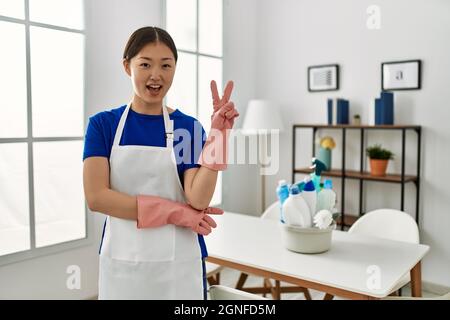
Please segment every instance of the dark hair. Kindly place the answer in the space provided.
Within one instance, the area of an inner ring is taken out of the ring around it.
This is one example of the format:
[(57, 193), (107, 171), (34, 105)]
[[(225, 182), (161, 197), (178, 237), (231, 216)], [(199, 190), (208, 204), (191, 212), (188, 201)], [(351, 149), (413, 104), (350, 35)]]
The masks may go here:
[(148, 44), (153, 43), (159, 42), (165, 44), (172, 52), (174, 56), (176, 63), (178, 58), (177, 50), (174, 42), (172, 38), (168, 32), (160, 28), (156, 27), (143, 27), (133, 32), (128, 41), (125, 48), (123, 55), (123, 59), (129, 61), (138, 54), (141, 49)]

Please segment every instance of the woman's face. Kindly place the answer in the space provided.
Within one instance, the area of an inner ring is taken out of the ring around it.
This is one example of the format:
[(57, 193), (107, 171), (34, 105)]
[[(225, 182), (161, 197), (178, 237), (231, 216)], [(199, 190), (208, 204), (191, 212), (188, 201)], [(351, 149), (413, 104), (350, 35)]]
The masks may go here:
[(124, 60), (124, 66), (127, 73), (131, 78), (135, 94), (142, 100), (148, 104), (161, 104), (164, 97), (168, 91), (172, 83), (174, 77), (176, 65), (174, 56), (171, 50), (164, 44), (158, 42), (145, 45), (136, 56), (132, 58), (130, 62)]

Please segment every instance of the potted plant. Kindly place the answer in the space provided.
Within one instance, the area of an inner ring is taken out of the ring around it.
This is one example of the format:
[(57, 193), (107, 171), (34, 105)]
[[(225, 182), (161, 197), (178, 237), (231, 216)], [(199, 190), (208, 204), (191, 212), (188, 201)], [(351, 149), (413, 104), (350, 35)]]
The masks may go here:
[(366, 153), (370, 160), (371, 176), (385, 176), (388, 163), (389, 159), (394, 159), (394, 154), (389, 150), (383, 149), (381, 145), (378, 144), (371, 146), (366, 149)]

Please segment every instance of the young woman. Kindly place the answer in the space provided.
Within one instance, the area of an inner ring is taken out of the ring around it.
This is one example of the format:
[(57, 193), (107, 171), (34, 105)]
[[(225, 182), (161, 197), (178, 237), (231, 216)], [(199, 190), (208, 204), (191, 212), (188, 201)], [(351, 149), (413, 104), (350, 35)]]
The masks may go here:
[[(171, 86), (174, 77), (178, 55), (174, 42), (166, 31), (155, 27), (146, 27), (135, 31), (128, 40), (123, 57), (123, 65), (132, 82), (134, 93), (131, 102), (125, 106), (96, 114), (90, 118), (85, 138), (84, 157), (84, 187), (86, 199), (90, 210), (107, 214), (100, 251), (99, 299), (206, 299), (206, 286), (204, 260), (207, 254), (203, 236), (208, 235), (216, 225), (210, 214), (223, 214), (220, 209), (208, 207), (215, 189), (218, 171), (226, 168), (226, 151), (228, 134), (238, 113), (230, 100), (233, 84), (229, 82), (221, 99), (218, 94), (215, 82), (210, 82), (213, 100), (210, 135), (199, 152), (195, 153), (195, 143), (202, 145), (204, 131), (195, 119), (177, 110), (163, 105), (163, 99)], [(174, 147), (179, 143), (183, 144), (182, 152), (174, 152)], [(201, 135), (195, 134), (196, 126), (201, 128)], [(180, 141), (180, 132), (186, 133)]]

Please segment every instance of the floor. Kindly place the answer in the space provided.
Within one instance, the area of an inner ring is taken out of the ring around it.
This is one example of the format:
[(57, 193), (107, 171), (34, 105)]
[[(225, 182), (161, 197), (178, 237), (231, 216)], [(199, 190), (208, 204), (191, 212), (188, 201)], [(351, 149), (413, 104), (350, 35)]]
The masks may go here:
[[(222, 270), (220, 277), (220, 284), (226, 286), (234, 288), (239, 278), (240, 272), (236, 270), (226, 268)], [(253, 287), (258, 286), (262, 286), (262, 278), (250, 275), (245, 282), (245, 286)], [(295, 300), (305, 300), (303, 293), (283, 293), (280, 299)], [(325, 293), (310, 289), (310, 294), (313, 300), (322, 300)], [(410, 296), (411, 292), (409, 286), (407, 286), (402, 289), (402, 296)], [(423, 291), (423, 297), (429, 297), (431, 298), (437, 296), (434, 294), (429, 292)], [(343, 298), (335, 297), (336, 300), (346, 300)], [(268, 298), (271, 298), (271, 295), (267, 295)], [(282, 281), (282, 285), (284, 284)]]

